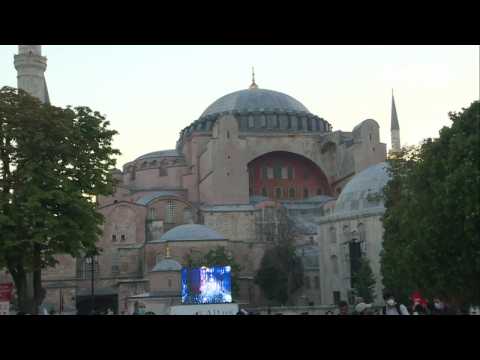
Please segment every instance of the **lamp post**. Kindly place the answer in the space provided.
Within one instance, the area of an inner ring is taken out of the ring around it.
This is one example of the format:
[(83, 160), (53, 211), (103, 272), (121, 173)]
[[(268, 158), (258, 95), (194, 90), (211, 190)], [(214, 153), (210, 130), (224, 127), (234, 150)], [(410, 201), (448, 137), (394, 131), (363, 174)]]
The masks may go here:
[(94, 313), (95, 306), (94, 287), (95, 265), (95, 256), (92, 255), (86, 259), (86, 263), (90, 265), (91, 269), (91, 311), (93, 315)]

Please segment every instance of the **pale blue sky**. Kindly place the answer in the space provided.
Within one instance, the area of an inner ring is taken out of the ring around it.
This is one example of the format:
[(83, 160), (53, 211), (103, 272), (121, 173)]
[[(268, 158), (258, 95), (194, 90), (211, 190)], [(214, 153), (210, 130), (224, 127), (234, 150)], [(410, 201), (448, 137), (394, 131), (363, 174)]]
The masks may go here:
[[(174, 148), (180, 130), (198, 118), (205, 108), (218, 98), (228, 93), (247, 88), (251, 81), (251, 66), (255, 65), (256, 81), (260, 87), (287, 93), (301, 102), (313, 113), (328, 120), (335, 130), (351, 131), (354, 126), (368, 118), (374, 118), (381, 126), (381, 140), (390, 148), (391, 89), (394, 89), (403, 145), (417, 144), (424, 138), (437, 136), (441, 126), (450, 125), (447, 112), (460, 110), (479, 98), (479, 46), (158, 46), (44, 45), (42, 52), (48, 59), (46, 77), (51, 101), (55, 106), (85, 105), (106, 115), (113, 127), (120, 132), (113, 144), (123, 152), (118, 159), (118, 167), (147, 152)], [(16, 72), (13, 65), (13, 56), (17, 51), (17, 45), (0, 45), (0, 86), (16, 86)]]

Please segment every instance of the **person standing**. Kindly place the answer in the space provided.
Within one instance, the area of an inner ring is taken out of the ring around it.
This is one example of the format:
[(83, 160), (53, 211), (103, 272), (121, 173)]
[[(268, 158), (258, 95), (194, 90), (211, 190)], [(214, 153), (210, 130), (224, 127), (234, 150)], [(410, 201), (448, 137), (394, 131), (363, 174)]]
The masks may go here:
[(348, 303), (345, 301), (340, 301), (339, 304), (339, 314), (337, 315), (349, 315), (349, 310)]
[(412, 308), (412, 314), (415, 315), (428, 315), (429, 313), (427, 301), (423, 298), (421, 296), (419, 292), (414, 292), (411, 297), (412, 303), (413, 303)]
[(446, 304), (438, 297), (437, 297), (433, 299), (432, 315), (445, 315), (449, 314), (449, 310)]
[(355, 314), (358, 315), (372, 315), (372, 310), (371, 312), (372, 304), (368, 304), (363, 302), (359, 302), (355, 307)]
[(384, 295), (385, 305), (382, 310), (383, 315), (410, 315), (405, 305), (397, 303), (393, 294), (386, 292)]

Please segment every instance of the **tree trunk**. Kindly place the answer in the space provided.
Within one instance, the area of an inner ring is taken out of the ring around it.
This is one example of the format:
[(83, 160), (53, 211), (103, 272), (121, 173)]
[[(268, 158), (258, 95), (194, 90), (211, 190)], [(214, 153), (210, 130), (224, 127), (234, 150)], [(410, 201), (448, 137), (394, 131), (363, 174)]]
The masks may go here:
[(42, 288), (41, 277), (41, 268), (40, 249), (38, 244), (34, 244), (34, 260), (33, 283), (33, 296), (35, 305), (35, 309), (34, 314), (37, 315), (39, 306), (40, 306), (44, 299), (44, 292)]
[(18, 267), (14, 269), (9, 267), (9, 271), (12, 275), (14, 282), (16, 290), (18, 301), (18, 310), (25, 313), (32, 314), (36, 314), (36, 308), (34, 300), (29, 294), (28, 283), (28, 277), (23, 267)]

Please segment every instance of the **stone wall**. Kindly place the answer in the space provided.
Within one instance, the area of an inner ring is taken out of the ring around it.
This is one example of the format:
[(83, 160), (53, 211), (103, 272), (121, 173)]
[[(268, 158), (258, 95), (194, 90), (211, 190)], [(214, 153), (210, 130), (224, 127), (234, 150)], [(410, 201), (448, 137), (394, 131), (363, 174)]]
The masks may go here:
[(179, 297), (181, 294), (181, 275), (180, 271), (162, 271), (160, 272), (150, 272), (148, 277), (149, 279), (149, 284), (150, 292), (165, 291), (169, 291), (177, 292)]
[(212, 212), (204, 211), (203, 213), (205, 225), (213, 229), (227, 238), (231, 241), (255, 241), (256, 237), (255, 230), (255, 214), (253, 211), (241, 212)]

